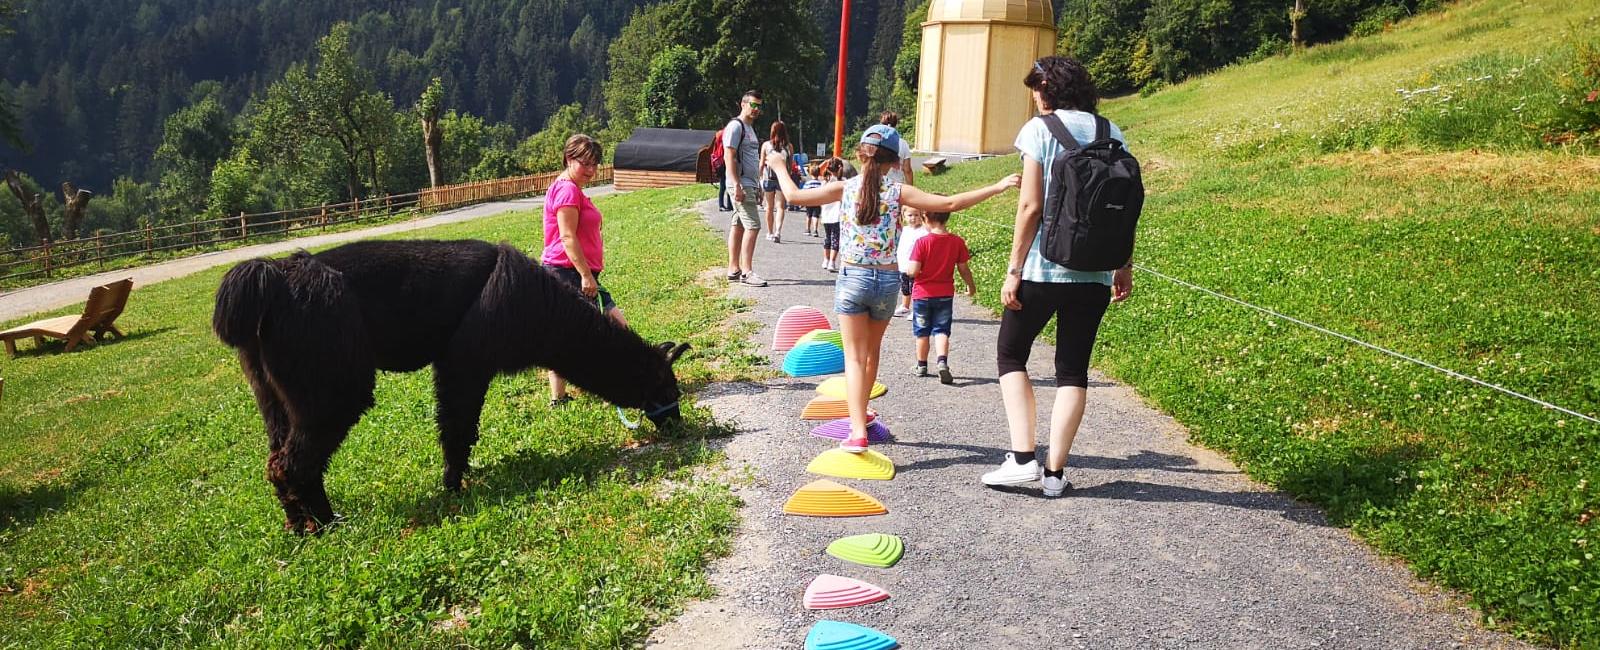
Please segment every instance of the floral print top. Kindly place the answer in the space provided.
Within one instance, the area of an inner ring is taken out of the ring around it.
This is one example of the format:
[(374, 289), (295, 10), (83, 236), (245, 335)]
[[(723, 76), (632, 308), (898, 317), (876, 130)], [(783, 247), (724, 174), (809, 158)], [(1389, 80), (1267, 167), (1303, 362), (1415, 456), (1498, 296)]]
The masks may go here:
[(879, 197), (879, 217), (874, 224), (860, 225), (856, 217), (857, 206), (864, 176), (857, 176), (846, 181), (840, 204), (841, 241), (840, 256), (844, 263), (864, 266), (893, 265), (897, 263), (896, 251), (900, 233), (900, 200), (901, 184), (887, 179), (882, 181)]

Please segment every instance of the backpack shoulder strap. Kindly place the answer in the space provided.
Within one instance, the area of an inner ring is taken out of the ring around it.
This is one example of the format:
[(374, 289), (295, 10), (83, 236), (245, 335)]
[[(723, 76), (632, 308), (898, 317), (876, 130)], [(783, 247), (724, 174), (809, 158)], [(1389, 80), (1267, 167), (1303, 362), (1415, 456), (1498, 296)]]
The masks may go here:
[(1111, 138), (1110, 131), (1110, 125), (1109, 120), (1098, 114), (1094, 114), (1096, 127), (1095, 140), (1106, 140)]
[(1053, 112), (1040, 116), (1040, 118), (1057, 141), (1070, 150), (1082, 149), (1082, 145), (1074, 138), (1057, 115)]

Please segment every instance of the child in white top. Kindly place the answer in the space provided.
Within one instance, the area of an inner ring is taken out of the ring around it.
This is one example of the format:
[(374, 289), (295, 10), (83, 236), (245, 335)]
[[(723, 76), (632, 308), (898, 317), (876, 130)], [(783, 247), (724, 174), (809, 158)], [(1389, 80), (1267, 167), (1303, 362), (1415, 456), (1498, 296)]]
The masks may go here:
[(901, 276), (901, 302), (894, 312), (894, 317), (905, 317), (911, 312), (914, 277), (908, 272), (911, 251), (918, 239), (927, 234), (922, 212), (914, 208), (903, 209), (905, 221), (900, 237), (900, 242), (897, 251), (897, 261)]
[[(839, 269), (838, 254), (840, 246), (840, 201), (820, 205), (820, 225), (822, 232), (823, 269), (837, 273)], [(817, 174), (823, 186), (843, 181), (844, 160), (834, 157), (825, 161), (819, 166)]]

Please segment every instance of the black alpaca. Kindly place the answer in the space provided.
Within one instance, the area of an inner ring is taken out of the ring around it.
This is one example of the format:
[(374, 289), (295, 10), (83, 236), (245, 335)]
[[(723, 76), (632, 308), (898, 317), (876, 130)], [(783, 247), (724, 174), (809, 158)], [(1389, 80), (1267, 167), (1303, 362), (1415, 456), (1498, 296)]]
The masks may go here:
[(460, 490), (487, 389), (493, 376), (538, 367), (552, 369), (577, 386), (622, 407), (644, 408), (658, 427), (678, 417), (679, 388), (671, 365), (689, 345), (651, 344), (602, 315), (594, 304), (510, 246), (474, 241), (369, 241), (345, 245), (314, 255), (302, 251), (281, 260), (254, 259), (233, 267), (221, 281), (212, 324), (220, 340), (236, 350), (265, 422), (269, 443), (267, 473), (286, 514), (285, 528), (300, 533), (317, 531), (334, 517), (322, 481), (330, 459), (362, 414), (372, 405), (376, 370), (411, 371), (433, 364), (439, 436), (444, 456), (444, 487)]

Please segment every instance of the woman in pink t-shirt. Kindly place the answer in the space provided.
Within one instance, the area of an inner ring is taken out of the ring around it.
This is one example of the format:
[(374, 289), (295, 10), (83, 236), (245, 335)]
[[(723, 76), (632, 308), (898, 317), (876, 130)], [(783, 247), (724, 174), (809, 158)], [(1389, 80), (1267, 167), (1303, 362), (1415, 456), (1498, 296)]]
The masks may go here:
[[(601, 156), (601, 147), (593, 137), (577, 133), (566, 141), (563, 151), (564, 170), (550, 187), (545, 198), (543, 215), (544, 243), (541, 263), (555, 275), (581, 292), (618, 323), (626, 327), (627, 323), (612, 297), (597, 281), (604, 265), (604, 251), (601, 235), (602, 215), (582, 190), (583, 186), (594, 179)], [(572, 400), (566, 391), (566, 382), (552, 371), (550, 375), (551, 405), (558, 406)]]

